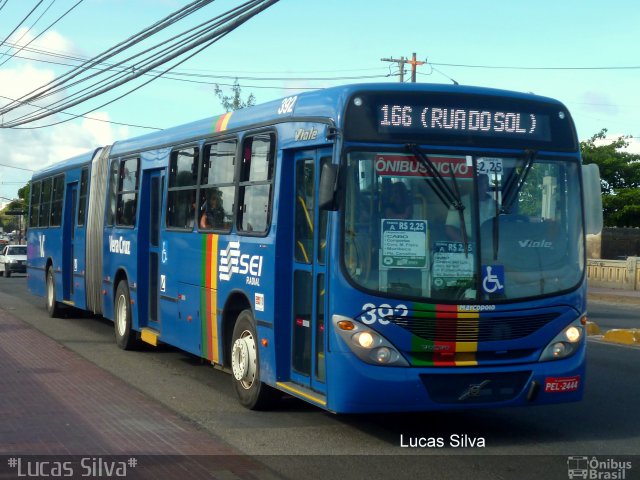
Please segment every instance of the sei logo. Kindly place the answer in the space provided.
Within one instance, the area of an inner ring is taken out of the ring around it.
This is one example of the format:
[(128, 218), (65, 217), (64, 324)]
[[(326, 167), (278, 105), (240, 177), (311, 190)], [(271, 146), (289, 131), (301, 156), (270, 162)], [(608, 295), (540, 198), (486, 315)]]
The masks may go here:
[(366, 303), (362, 308), (365, 312), (362, 316), (362, 322), (368, 325), (374, 324), (377, 322), (383, 325), (385, 325), (389, 323), (388, 317), (405, 317), (408, 313), (408, 307), (403, 304), (399, 304), (394, 307), (388, 304), (382, 304), (378, 306), (371, 303)]
[(297, 96), (291, 96), (293, 97), (288, 97), (283, 100), (281, 105), (277, 112), (279, 115), (286, 114), (294, 112), (293, 111), (294, 106), (297, 100)]

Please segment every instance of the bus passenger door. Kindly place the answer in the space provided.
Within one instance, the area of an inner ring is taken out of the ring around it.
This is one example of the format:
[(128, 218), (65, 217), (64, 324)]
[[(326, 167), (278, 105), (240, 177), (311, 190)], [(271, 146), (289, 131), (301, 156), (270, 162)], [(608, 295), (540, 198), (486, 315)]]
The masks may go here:
[(63, 286), (63, 300), (68, 303), (73, 304), (74, 284), (74, 273), (77, 269), (74, 260), (75, 226), (77, 199), (78, 182), (74, 182), (66, 186), (64, 211), (63, 216), (62, 266)]
[(160, 274), (161, 250), (160, 231), (164, 178), (164, 169), (144, 170), (142, 185), (141, 208), (138, 249), (139, 253), (138, 266), (139, 310), (139, 329), (148, 326), (160, 332), (159, 295), (164, 288)]
[(325, 379), (325, 338), (324, 317), (326, 297), (326, 260), (327, 212), (317, 210), (317, 196), (321, 164), (331, 161), (332, 149), (326, 149), (303, 151), (295, 153), (294, 220), (293, 273), (292, 338), (291, 381), (326, 394)]

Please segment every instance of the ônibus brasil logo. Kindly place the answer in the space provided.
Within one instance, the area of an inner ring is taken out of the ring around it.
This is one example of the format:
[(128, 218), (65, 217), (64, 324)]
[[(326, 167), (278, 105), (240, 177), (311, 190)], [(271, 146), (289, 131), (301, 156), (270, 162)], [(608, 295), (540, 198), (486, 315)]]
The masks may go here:
[(568, 476), (569, 479), (580, 478), (584, 479), (605, 480), (626, 480), (627, 470), (631, 470), (632, 466), (632, 462), (628, 461), (620, 461), (615, 459), (609, 458), (602, 460), (594, 456), (569, 456), (567, 460)]
[(240, 241), (230, 242), (225, 250), (220, 250), (219, 271), (219, 279), (222, 281), (229, 281), (235, 273), (242, 275), (247, 275), (246, 280), (246, 284), (256, 286), (260, 286), (260, 280), (263, 262), (263, 257), (259, 255), (254, 255), (242, 254), (240, 250)]

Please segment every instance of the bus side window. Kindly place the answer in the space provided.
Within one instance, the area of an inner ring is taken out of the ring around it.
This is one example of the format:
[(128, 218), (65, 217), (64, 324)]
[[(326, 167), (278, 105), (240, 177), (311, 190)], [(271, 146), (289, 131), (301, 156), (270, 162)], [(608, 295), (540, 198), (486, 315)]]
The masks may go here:
[(271, 202), (274, 165), (275, 161), (275, 134), (261, 134), (244, 139), (239, 191), (238, 226), (239, 231), (257, 233), (265, 233), (269, 227), (271, 215)]
[(298, 262), (307, 263), (311, 263), (314, 257), (313, 233), (314, 217), (314, 159), (306, 159), (300, 160), (296, 163), (295, 224), (295, 257)]
[(111, 165), (109, 177), (108, 203), (107, 204), (107, 215), (106, 224), (113, 227), (115, 220), (116, 208), (118, 185), (118, 178), (119, 162), (117, 159), (113, 159)]
[(29, 221), (29, 227), (38, 227), (39, 225), (40, 194), (41, 188), (41, 182), (39, 181), (33, 183), (31, 189), (31, 207)]
[(202, 230), (214, 230), (228, 233), (233, 223), (233, 217), (235, 202), (235, 172), (237, 144), (236, 140), (226, 140), (216, 143), (205, 145), (202, 161), (198, 203), (198, 227)]
[(199, 148), (195, 147), (188, 147), (171, 153), (169, 175), (168, 200), (166, 216), (166, 221), (167, 227), (190, 230), (193, 229), (195, 221), (195, 211), (197, 175), (197, 167), (199, 155)]
[(52, 178), (48, 178), (42, 181), (42, 184), (40, 206), (39, 217), (39, 227), (49, 227), (49, 219), (51, 203), (52, 187)]
[(124, 160), (120, 164), (120, 172), (118, 184), (116, 220), (116, 224), (119, 226), (133, 227), (135, 224), (139, 181), (139, 157)]

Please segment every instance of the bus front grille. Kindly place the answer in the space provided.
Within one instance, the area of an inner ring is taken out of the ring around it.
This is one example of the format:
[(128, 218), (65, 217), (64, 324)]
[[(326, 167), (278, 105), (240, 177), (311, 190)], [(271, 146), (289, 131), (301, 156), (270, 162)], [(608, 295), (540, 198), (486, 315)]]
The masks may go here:
[(509, 317), (454, 318), (427, 318), (415, 316), (393, 317), (386, 319), (407, 330), (413, 334), (425, 340), (447, 342), (480, 342), (513, 340), (523, 338), (534, 333), (557, 318), (561, 314), (553, 312), (542, 314), (525, 316)]

